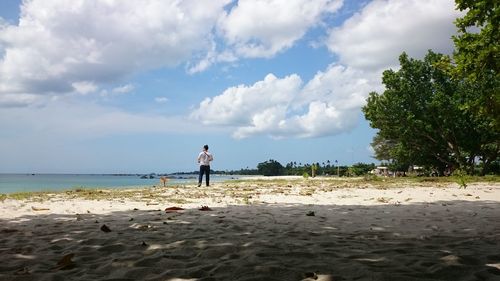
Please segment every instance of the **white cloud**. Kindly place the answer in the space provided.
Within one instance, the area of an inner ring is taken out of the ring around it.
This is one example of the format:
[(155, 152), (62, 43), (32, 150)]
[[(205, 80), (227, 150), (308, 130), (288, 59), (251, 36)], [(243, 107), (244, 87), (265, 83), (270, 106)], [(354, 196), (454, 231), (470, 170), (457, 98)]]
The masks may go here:
[(450, 54), (454, 48), (451, 37), (456, 31), (453, 20), (461, 14), (455, 10), (455, 4), (453, 0), (409, 0), (405, 1), (395, 0), (374, 0), (340, 26), (331, 30), (327, 44), (329, 49), (340, 56), (340, 63), (365, 70), (377, 70), (398, 65), (398, 57), (404, 50), (412, 57), (422, 58), (429, 48), (437, 52)]
[(131, 84), (127, 84), (119, 87), (117, 87), (112, 89), (112, 92), (116, 94), (123, 94), (131, 92), (136, 88)]
[(250, 86), (241, 85), (237, 87), (228, 88), (224, 93), (211, 99), (209, 98), (200, 103), (199, 107), (192, 112), (191, 117), (199, 120), (206, 124), (210, 124), (231, 126), (236, 128), (233, 134), (234, 138), (244, 138), (256, 135), (267, 135), (274, 138), (293, 137), (317, 137), (337, 134), (351, 129), (357, 124), (360, 108), (364, 103), (369, 92), (377, 88), (376, 79), (369, 74), (349, 68), (337, 65), (332, 65), (324, 72), (319, 72), (303, 87), (300, 77), (294, 74), (280, 79), (271, 74), (267, 75), (265, 79)]
[[(291, 47), (304, 36), (309, 29), (321, 24), (323, 15), (334, 13), (342, 7), (343, 0), (319, 0), (315, 1), (301, 0), (239, 0), (229, 11), (221, 16), (216, 27), (218, 37), (214, 35), (210, 49), (206, 52), (202, 58), (194, 59), (195, 63), (191, 63), (188, 67), (188, 73), (192, 74), (204, 71), (215, 63), (235, 62), (240, 58), (269, 58)], [(218, 46), (216, 42), (221, 42), (216, 39), (222, 39), (224, 43)]]
[[(141, 2), (96, 0), (80, 1), (32, 0), (23, 3), (21, 17), (17, 26), (0, 23), (0, 107), (14, 107), (43, 102), (70, 92), (85, 94), (100, 91), (101, 95), (125, 93), (135, 90), (131, 83), (110, 90), (109, 85), (115, 85), (136, 73), (153, 68), (175, 66), (188, 62), (186, 68), (189, 73), (202, 72), (215, 63), (236, 61), (240, 58), (271, 57), (293, 46), (312, 28), (322, 24), (325, 16), (336, 12), (343, 5), (341, 0), (269, 0), (240, 0), (225, 11), (225, 6), (230, 0), (182, 1), (145, 0)], [(411, 56), (421, 57), (428, 49), (448, 53), (452, 50), (451, 35), (456, 31), (452, 21), (458, 16), (452, 0), (401, 1), (393, 0), (374, 0), (340, 26), (330, 28), (327, 46), (339, 59), (304, 85), (300, 76), (295, 73), (280, 79), (271, 74), (252, 85), (241, 85), (228, 88), (219, 95), (202, 101), (190, 116), (206, 124), (233, 128), (233, 137), (242, 138), (258, 135), (267, 135), (275, 138), (290, 137), (314, 137), (338, 134), (354, 127), (365, 99), (370, 91), (383, 89), (380, 84), (381, 69), (395, 66), (400, 52), (405, 51)], [(119, 120), (133, 124), (151, 121), (147, 117), (111, 110), (111, 116), (97, 111), (103, 122), (99, 127), (107, 130)], [(169, 100), (158, 96), (154, 101), (161, 103)]]
[(234, 8), (225, 16), (220, 19), (218, 27), (220, 32), (238, 56), (249, 57), (272, 57), (277, 53), (290, 47), (306, 33), (308, 29), (321, 23), (321, 18), (324, 14), (336, 12), (342, 5), (342, 0), (317, 0), (313, 1), (305, 0), (240, 0)]
[(338, 108), (345, 110), (358, 109), (365, 103), (365, 99), (369, 92), (377, 89), (377, 81), (381, 78), (376, 74), (366, 72), (349, 67), (333, 64), (328, 67), (324, 72), (320, 71), (307, 83), (302, 92), (302, 99), (309, 103), (316, 100), (327, 101), (331, 101), (336, 103)]
[(72, 86), (75, 91), (80, 94), (85, 95), (89, 93), (93, 93), (93, 92), (97, 91), (97, 87), (93, 82), (85, 81), (78, 81), (80, 82), (76, 82), (72, 83)]
[[(222, 94), (211, 99), (207, 99), (190, 115), (209, 124), (225, 125), (235, 127), (233, 137), (242, 138), (258, 135), (267, 135), (275, 138), (290, 137), (314, 137), (338, 134), (354, 128), (357, 124), (361, 107), (365, 104), (369, 91), (384, 91), (381, 82), (381, 70), (397, 66), (398, 57), (404, 50), (412, 57), (422, 57), (430, 48), (438, 52), (450, 53), (454, 46), (450, 38), (455, 32), (453, 21), (459, 14), (454, 9), (454, 2), (450, 0), (403, 1), (391, 0), (374, 0), (340, 26), (330, 30), (327, 45), (329, 50), (339, 56), (340, 61), (332, 64), (324, 71), (320, 71), (304, 86), (292, 81), (301, 81), (300, 77), (295, 74), (282, 79), (269, 75), (262, 81), (256, 83), (252, 86), (241, 86), (229, 88)], [(296, 15), (301, 3), (297, 2), (282, 9), (270, 9), (270, 5), (277, 5), (281, 2), (270, 1), (265, 4), (260, 1), (250, 2), (243, 1), (222, 21), (223, 30), (228, 41), (233, 44), (239, 53), (249, 57), (272, 55), (276, 52), (285, 48), (316, 22), (319, 14), (313, 11), (326, 2), (315, 2), (316, 6), (305, 12), (306, 16)], [(279, 81), (281, 91), (259, 86), (275, 84)], [(275, 36), (277, 30), (282, 30), (283, 37)], [(300, 24), (287, 17), (300, 18)], [(284, 98), (276, 100), (272, 98), (277, 95)], [(274, 11), (283, 11), (286, 16)]]
[(164, 103), (168, 102), (169, 99), (165, 97), (155, 97), (155, 102), (160, 103)]
[(100, 96), (106, 99), (106, 98), (114, 96), (117, 96), (129, 93), (135, 90), (135, 86), (131, 84), (127, 84), (120, 86), (110, 89), (103, 89), (99, 91)]
[(232, 136), (239, 139), (249, 137), (255, 135), (268, 135), (275, 138), (280, 138), (281, 134), (276, 131), (279, 130), (279, 124), (285, 119), (287, 107), (283, 105), (272, 106), (272, 104), (270, 104), (265, 108), (252, 114), (247, 126), (242, 126), (237, 128)]
[(338, 134), (352, 129), (357, 125), (360, 109), (364, 104), (369, 92), (381, 89), (378, 82), (379, 76), (351, 68), (338, 65), (330, 65), (325, 72), (318, 72), (305, 86), (301, 92), (301, 97), (298, 104), (306, 104), (308, 108), (307, 112), (301, 115), (292, 116), (280, 127), (288, 127), (290, 131), (295, 131), (293, 136), (304, 137), (314, 137), (332, 135)]
[(187, 68), (187, 73), (192, 74), (204, 71), (212, 65), (216, 63), (223, 62), (232, 62), (238, 60), (236, 56), (232, 51), (228, 50), (220, 52), (217, 51), (217, 45), (214, 38), (212, 38), (210, 50), (207, 51), (203, 58), (199, 59), (195, 58), (193, 59), (194, 63), (192, 62), (188, 63)]
[[(290, 47), (311, 28), (321, 23), (323, 15), (337, 11), (342, 5), (342, 0), (320, 0), (312, 2), (306, 0), (238, 1), (228, 13), (224, 8), (232, 0), (192, 0), (178, 1), (174, 0), (116, 1), (97, 0), (79, 1), (33, 0), (23, 2), (18, 25), (10, 25), (4, 22), (0, 23), (0, 104), (6, 103), (24, 105), (31, 101), (21, 95), (57, 95), (75, 92), (86, 94), (104, 89), (139, 72), (160, 67), (170, 67), (189, 62), (187, 69), (189, 73), (202, 72), (215, 63), (236, 61), (239, 57), (269, 57)], [(216, 46), (222, 40), (229, 45)]]
[(21, 93), (17, 94), (4, 94), (0, 96), (0, 108), (5, 107), (24, 107), (28, 105), (29, 104), (34, 104), (40, 101), (41, 99), (39, 96), (31, 94), (26, 94)]
[(222, 62), (233, 62), (238, 60), (238, 58), (235, 54), (230, 51), (224, 51), (220, 53), (216, 53), (215, 46), (213, 50), (207, 53), (205, 57), (198, 61), (194, 64), (188, 64), (188, 68), (187, 73), (192, 74), (204, 71), (214, 64)]
[(36, 139), (40, 138), (66, 140), (73, 139), (90, 139), (121, 134), (162, 133), (191, 133), (199, 130), (199, 125), (192, 122), (186, 118), (175, 116), (170, 117), (153, 114), (129, 113), (116, 108), (102, 106), (91, 103), (75, 103), (68, 99), (57, 99), (46, 102), (42, 107), (21, 107), (3, 108), (0, 112), (0, 129), (3, 133), (2, 138), (7, 139), (14, 139), (19, 137)]
[(299, 114), (286, 117), (287, 108), (283, 106), (270, 108), (261, 112), (256, 113), (253, 117), (250, 125), (238, 128), (233, 135), (236, 138), (244, 138), (264, 134), (273, 138), (296, 137), (303, 138), (325, 136), (339, 133), (351, 128), (357, 123), (357, 115), (354, 111), (347, 114), (337, 109), (335, 105), (320, 101), (314, 101), (309, 104), (305, 113), (301, 115)]
[[(74, 90), (82, 91), (81, 83), (94, 84), (97, 88), (104, 84), (120, 81), (125, 77), (143, 70), (167, 66), (174, 66), (189, 60), (192, 54), (210, 48), (210, 35), (228, 0), (212, 0), (200, 1), (196, 0), (174, 1), (155, 0), (139, 1), (107, 1), (101, 0), (79, 1), (36, 0), (23, 2), (18, 26), (2, 24), (0, 28), (0, 45), (4, 50), (0, 54), (0, 99), (5, 99), (5, 94), (53, 94), (68, 93)], [(28, 102), (23, 97), (19, 96), (18, 103)], [(83, 92), (91, 91), (90, 87), (83, 87)]]
[(276, 111), (274, 108), (278, 105), (288, 107), (289, 104), (299, 92), (302, 81), (297, 75), (288, 76), (280, 80), (272, 74), (268, 74), (264, 79), (250, 86), (241, 85), (229, 88), (220, 95), (213, 98), (208, 98), (201, 102), (198, 109), (194, 110), (191, 114), (191, 118), (202, 120), (204, 124), (237, 126), (246, 125), (252, 122), (255, 118), (259, 119), (259, 115), (266, 111), (268, 115)]

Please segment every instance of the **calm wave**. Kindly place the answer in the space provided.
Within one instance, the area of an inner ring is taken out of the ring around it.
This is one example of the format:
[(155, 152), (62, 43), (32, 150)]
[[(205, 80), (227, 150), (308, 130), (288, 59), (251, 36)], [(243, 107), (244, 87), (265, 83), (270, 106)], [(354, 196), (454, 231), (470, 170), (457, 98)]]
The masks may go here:
[[(4, 193), (42, 191), (57, 191), (78, 188), (132, 188), (149, 187), (154, 185), (159, 186), (161, 181), (158, 178), (146, 179), (140, 177), (140, 175), (100, 175), (78, 174), (0, 174), (0, 193)], [(197, 175), (182, 175), (180, 176), (170, 177), (168, 185), (192, 184), (197, 182)], [(236, 176), (231, 176), (211, 175), (211, 182), (219, 182), (238, 177)]]

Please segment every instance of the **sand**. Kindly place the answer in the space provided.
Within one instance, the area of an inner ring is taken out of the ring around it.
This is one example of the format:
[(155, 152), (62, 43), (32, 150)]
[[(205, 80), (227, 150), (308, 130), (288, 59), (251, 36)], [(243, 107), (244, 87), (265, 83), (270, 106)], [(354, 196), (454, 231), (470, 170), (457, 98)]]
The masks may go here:
[[(326, 180), (281, 179), (277, 181), (254, 181), (231, 183), (218, 183), (210, 187), (185, 186), (150, 189), (149, 195), (93, 199), (62, 193), (52, 195), (42, 201), (35, 198), (18, 200), (7, 199), (0, 203), (0, 280), (265, 280), (500, 280), (500, 183), (477, 183), (460, 190), (456, 184), (412, 183), (389, 187), (364, 183), (344, 183)], [(185, 209), (166, 212), (167, 207), (179, 207)], [(208, 210), (199, 210), (202, 206), (208, 206)]]

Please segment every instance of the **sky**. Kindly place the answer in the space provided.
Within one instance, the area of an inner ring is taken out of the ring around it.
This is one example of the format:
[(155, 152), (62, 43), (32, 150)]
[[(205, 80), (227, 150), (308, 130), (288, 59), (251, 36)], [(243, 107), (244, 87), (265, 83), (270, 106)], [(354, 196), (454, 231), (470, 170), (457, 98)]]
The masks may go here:
[(283, 164), (293, 161), (298, 163), (331, 162), (347, 165), (359, 162), (376, 163), (370, 143), (376, 132), (365, 119), (361, 110), (370, 91), (383, 92), (381, 76), (384, 69), (398, 69), (398, 57), (403, 51), (413, 58), (422, 58), (429, 49), (446, 54), (453, 53), (452, 35), (457, 31), (452, 21), (461, 16), (452, 0), (184, 0), (1, 0), (0, 5), (0, 173), (166, 173), (197, 170), (196, 157), (205, 143), (214, 155), (212, 170), (227, 170), (256, 167), (259, 163), (273, 158)]

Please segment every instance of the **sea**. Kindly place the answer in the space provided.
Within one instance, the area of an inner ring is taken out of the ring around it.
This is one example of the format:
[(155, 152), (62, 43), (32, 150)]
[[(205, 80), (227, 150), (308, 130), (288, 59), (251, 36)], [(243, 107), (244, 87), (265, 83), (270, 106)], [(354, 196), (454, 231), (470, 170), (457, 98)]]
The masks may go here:
[[(5, 194), (23, 192), (56, 191), (68, 190), (80, 188), (104, 188), (121, 189), (140, 188), (156, 186), (160, 186), (160, 182), (159, 175), (149, 179), (149, 175), (136, 175), (128, 174), (124, 175), (104, 174), (0, 174), (0, 194)], [(170, 176), (167, 185), (179, 185), (196, 184), (198, 175), (192, 174), (184, 174), (182, 175), (174, 175)], [(238, 178), (241, 176), (229, 175), (220, 175), (214, 174), (210, 176), (210, 182), (220, 182)]]

